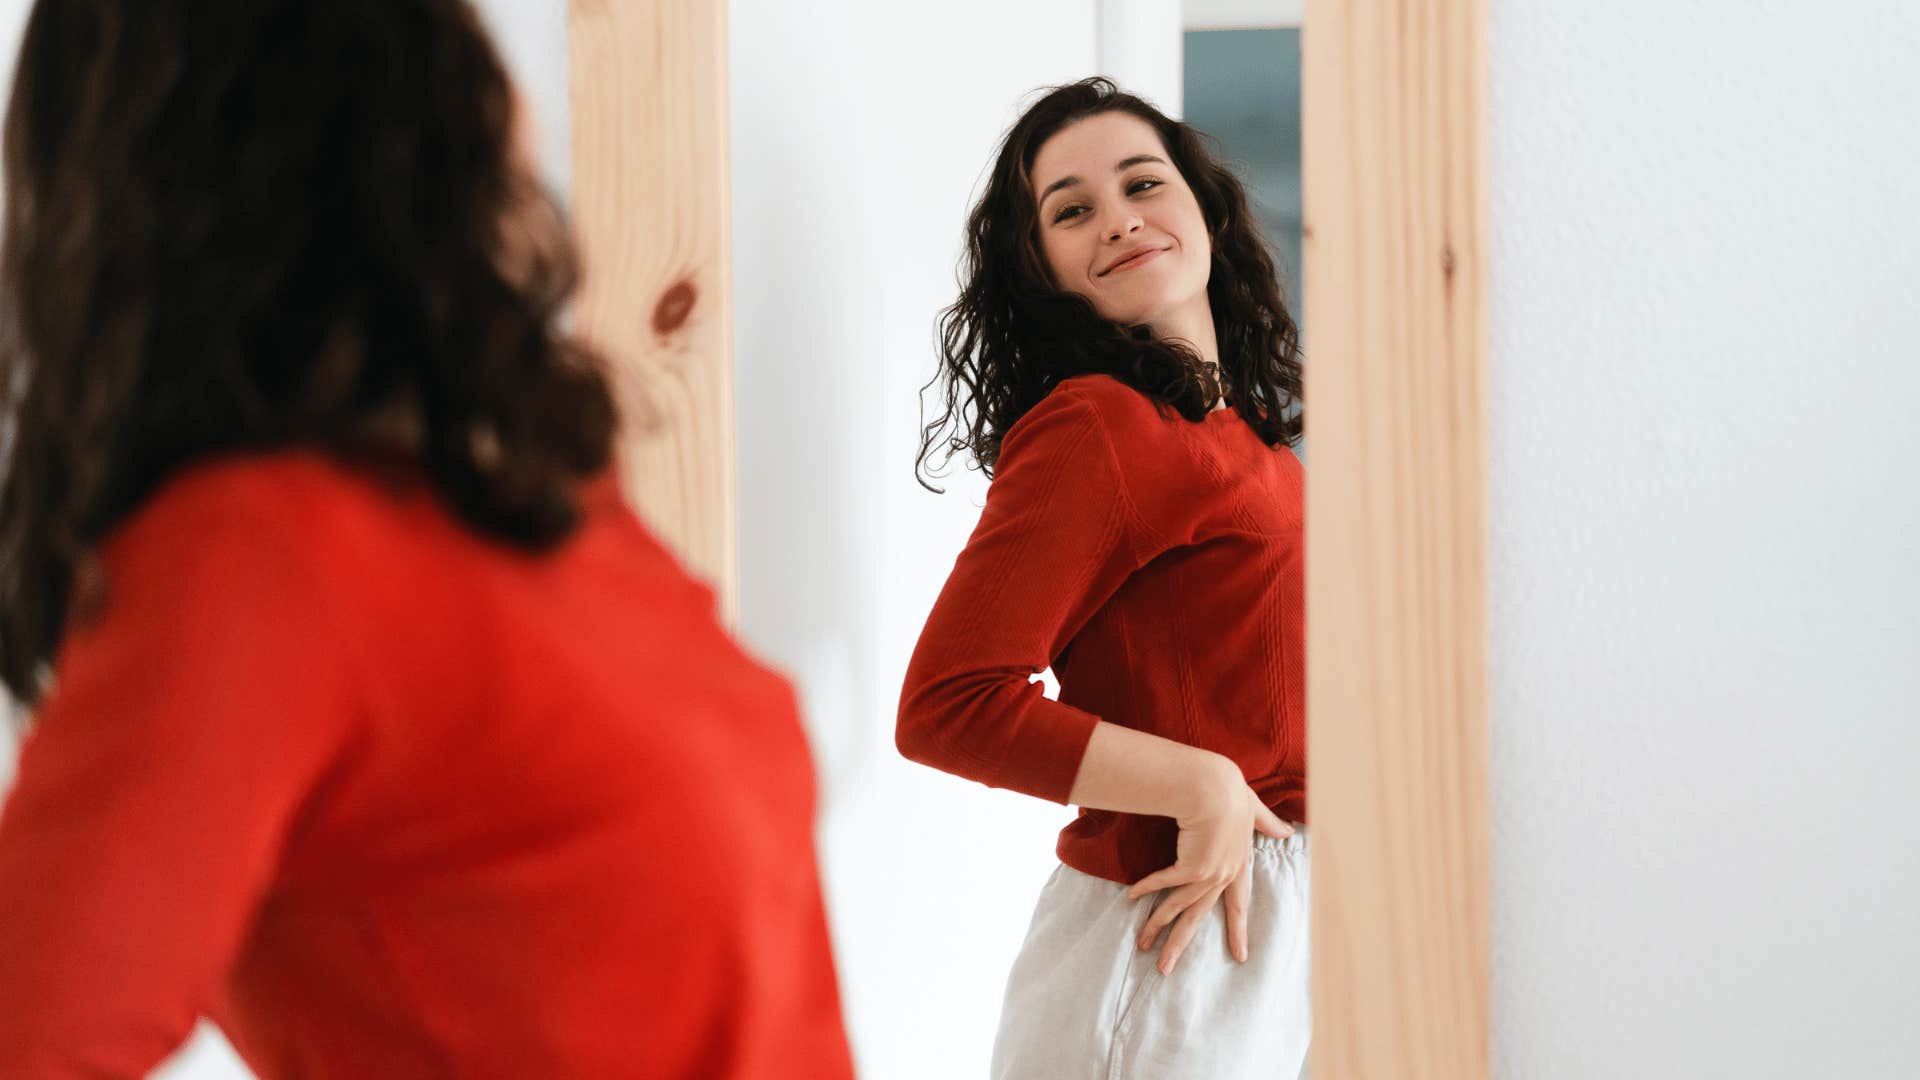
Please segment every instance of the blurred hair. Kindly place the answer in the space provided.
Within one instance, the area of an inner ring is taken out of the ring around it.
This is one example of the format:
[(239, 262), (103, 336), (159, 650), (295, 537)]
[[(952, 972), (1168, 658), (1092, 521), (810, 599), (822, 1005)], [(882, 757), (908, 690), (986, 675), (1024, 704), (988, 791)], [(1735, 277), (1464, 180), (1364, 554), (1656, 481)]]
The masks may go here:
[(74, 583), (102, 537), (182, 467), (218, 453), (309, 445), (342, 458), (417, 462), (434, 491), (475, 532), (527, 550), (553, 546), (577, 525), (579, 483), (608, 463), (617, 413), (600, 358), (559, 330), (559, 315), (577, 280), (576, 256), (560, 212), (513, 147), (513, 88), (472, 7), (457, 0), (38, 0), (26, 28), (4, 131), (6, 186), (0, 269), (0, 678), (22, 702), (36, 702), (68, 622)]

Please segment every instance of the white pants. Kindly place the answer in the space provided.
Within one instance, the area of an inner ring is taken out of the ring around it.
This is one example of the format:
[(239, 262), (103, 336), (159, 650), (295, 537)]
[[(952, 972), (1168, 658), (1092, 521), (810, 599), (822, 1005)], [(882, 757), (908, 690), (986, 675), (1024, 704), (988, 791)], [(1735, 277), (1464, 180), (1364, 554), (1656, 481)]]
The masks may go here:
[(1010, 973), (992, 1057), (992, 1080), (1305, 1080), (1310, 1031), (1308, 902), (1310, 875), (1307, 828), (1296, 824), (1296, 833), (1283, 840), (1258, 835), (1253, 841), (1247, 960), (1243, 965), (1228, 954), (1223, 904), (1208, 912), (1171, 974), (1162, 976), (1156, 967), (1166, 932), (1151, 951), (1138, 950), (1135, 940), (1167, 889), (1129, 901), (1126, 886), (1059, 865), (1041, 892), (1028, 934)]

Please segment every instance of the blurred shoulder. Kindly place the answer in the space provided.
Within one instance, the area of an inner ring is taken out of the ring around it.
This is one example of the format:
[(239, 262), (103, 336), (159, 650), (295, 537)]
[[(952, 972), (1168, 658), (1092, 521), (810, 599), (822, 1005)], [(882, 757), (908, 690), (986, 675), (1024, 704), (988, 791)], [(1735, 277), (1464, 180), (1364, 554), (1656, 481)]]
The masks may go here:
[(176, 551), (189, 547), (276, 549), (284, 553), (320, 548), (339, 536), (342, 526), (372, 509), (382, 500), (379, 482), (317, 450), (283, 449), (218, 455), (190, 463), (170, 476), (110, 533), (102, 547), (110, 558), (116, 549), (160, 547)]

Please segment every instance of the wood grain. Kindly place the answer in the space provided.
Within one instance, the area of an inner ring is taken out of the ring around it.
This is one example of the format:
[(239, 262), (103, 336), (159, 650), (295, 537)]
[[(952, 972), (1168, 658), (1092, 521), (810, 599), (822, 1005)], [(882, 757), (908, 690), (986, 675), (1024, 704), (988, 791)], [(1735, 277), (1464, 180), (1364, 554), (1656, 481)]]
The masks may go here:
[(1486, 594), (1487, 221), (1485, 0), (1309, 0), (1303, 24), (1304, 339), (1310, 472), (1307, 510), (1310, 816), (1313, 830), (1314, 1076), (1317, 1080), (1464, 1080), (1489, 1076), (1489, 865)]
[(625, 494), (692, 571), (715, 585), (727, 624), (734, 625), (737, 608), (737, 537), (729, 251), (725, 3), (714, 0), (570, 0), (569, 19), (574, 224), (583, 250), (585, 277), (575, 310), (576, 328), (613, 357), (624, 422), (618, 451)]

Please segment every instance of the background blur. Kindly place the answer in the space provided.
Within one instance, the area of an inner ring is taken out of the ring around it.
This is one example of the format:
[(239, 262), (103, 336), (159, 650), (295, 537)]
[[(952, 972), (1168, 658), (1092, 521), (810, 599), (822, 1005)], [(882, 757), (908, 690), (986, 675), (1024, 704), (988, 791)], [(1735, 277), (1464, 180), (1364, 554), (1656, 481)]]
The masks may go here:
[[(1491, 0), (1492, 386), (1491, 510), (1495, 1073), (1506, 1080), (1835, 1077), (1892, 1080), (1920, 1075), (1911, 972), (1920, 967), (1920, 846), (1904, 834), (1920, 740), (1919, 395), (1920, 107), (1920, 9), (1890, 1), (1590, 5), (1569, 0)], [(1180, 60), (1226, 38), (1184, 43), (1174, 1), (730, 2), (732, 165), (743, 637), (801, 685), (821, 776), (820, 841), (850, 1026), (863, 1077), (938, 1080), (982, 1076), (1004, 981), (1068, 810), (905, 764), (891, 746), (895, 697), (915, 635), (978, 512), (984, 485), (961, 470), (938, 498), (913, 483), (919, 388), (933, 371), (933, 318), (952, 297), (961, 222), (998, 137), (1033, 88), (1090, 74), (1105, 58), (1170, 109), (1184, 90)], [(550, 176), (567, 183), (567, 74), (563, 0), (483, 2), (540, 120)], [(175, 1063), (175, 1079), (244, 1075), (209, 1039)], [(1165, 28), (1156, 56), (1119, 56), (1111, 34), (1116, 17)], [(1184, 22), (1214, 27), (1295, 6), (1188, 3)], [(1298, 124), (1264, 97), (1274, 78), (1244, 85), (1253, 125)], [(0, 40), (9, 59), (27, 4), (0, 0)], [(1288, 198), (1255, 176), (1282, 228)], [(1212, 91), (1185, 89), (1196, 122)]]

